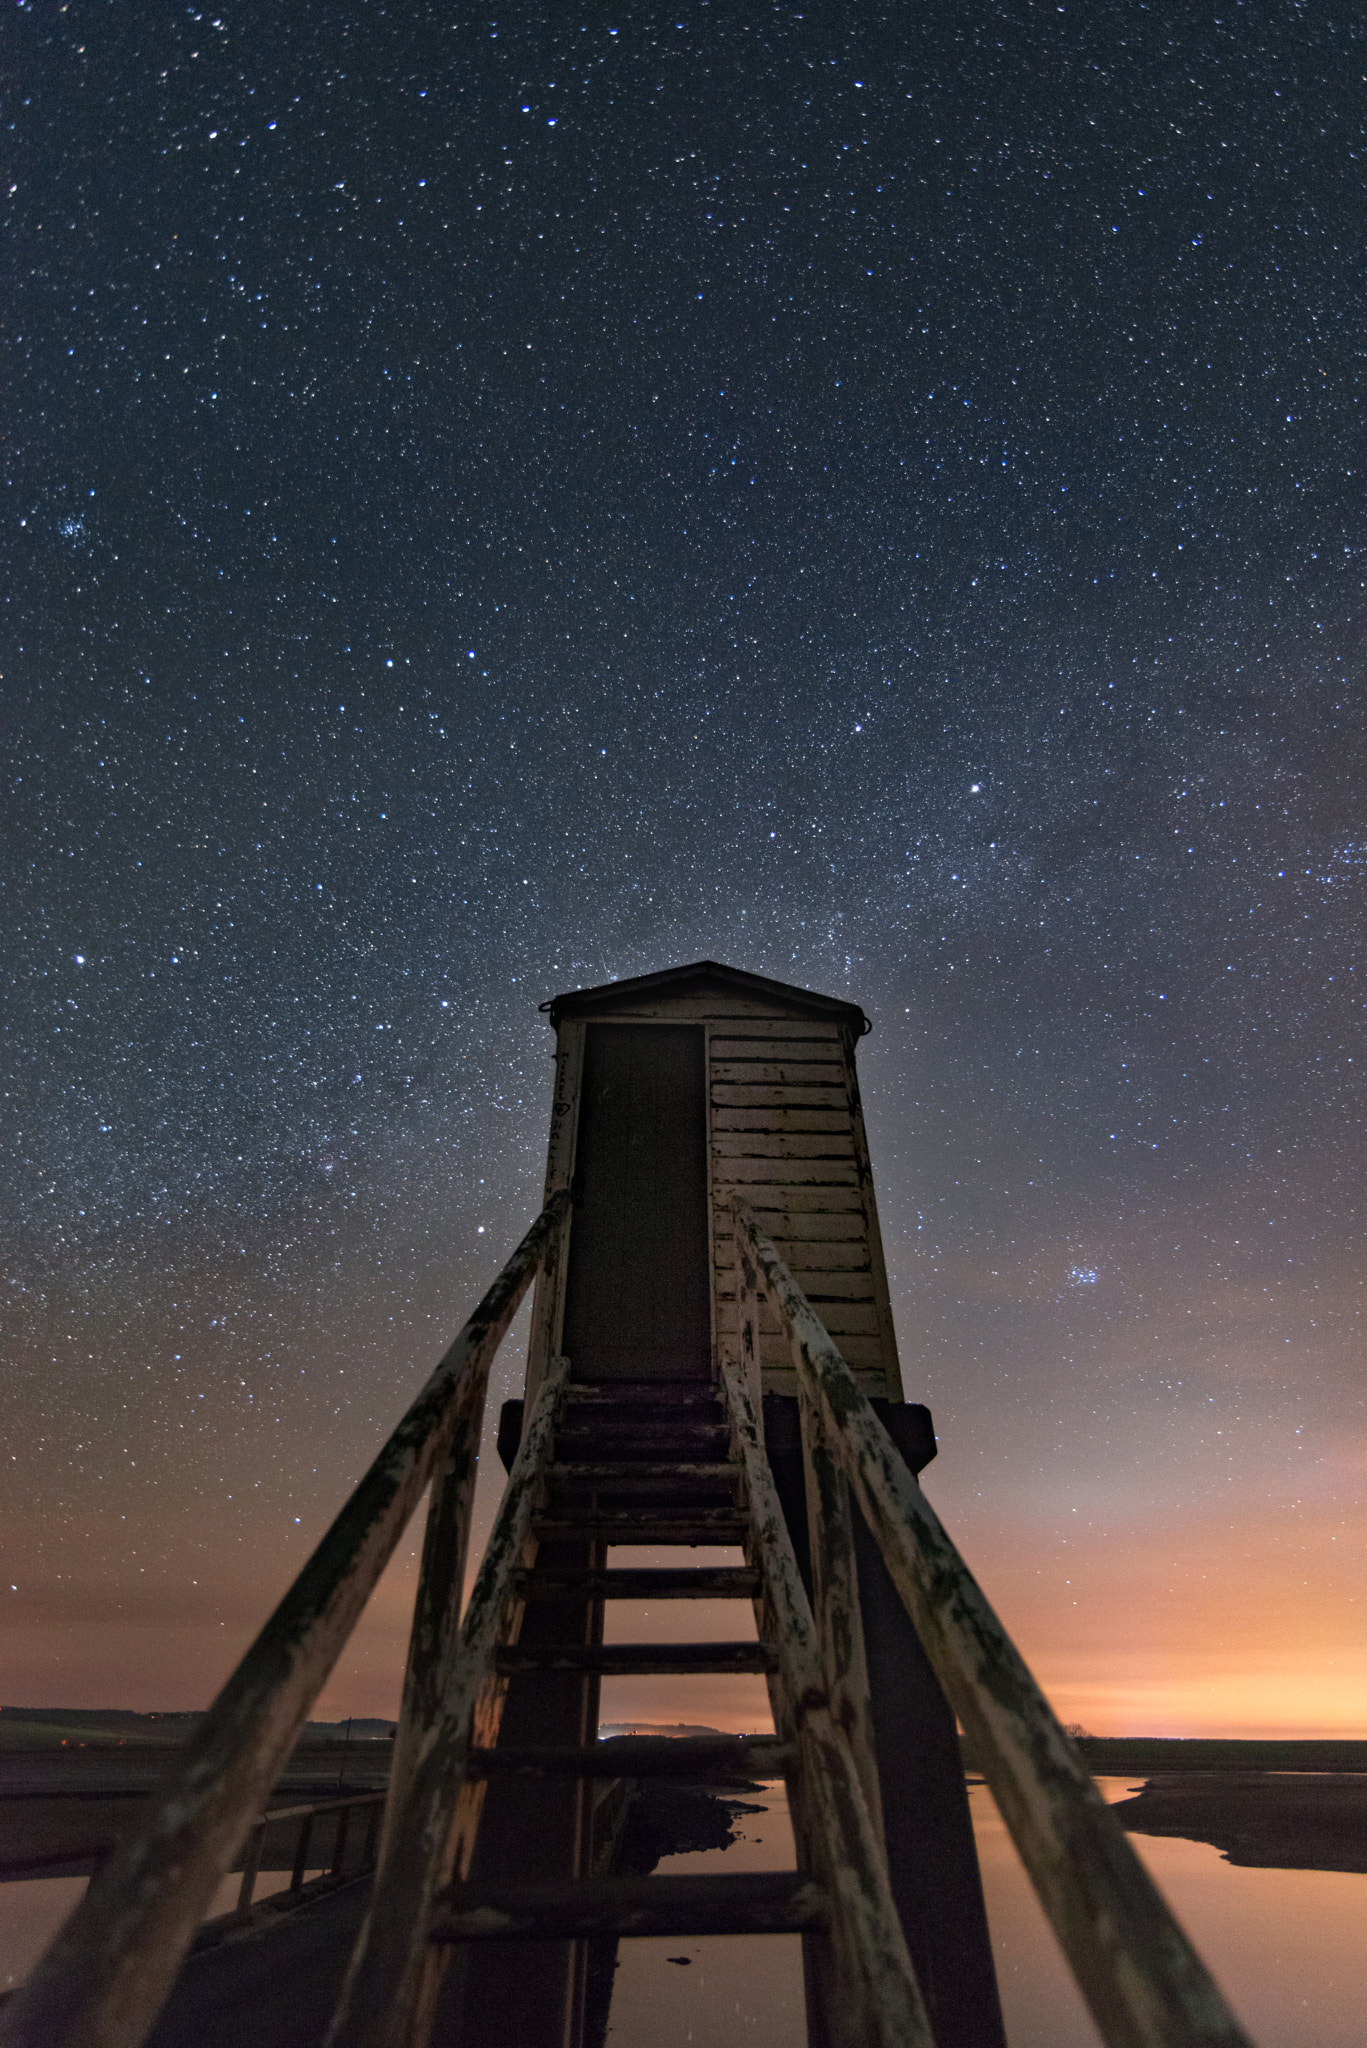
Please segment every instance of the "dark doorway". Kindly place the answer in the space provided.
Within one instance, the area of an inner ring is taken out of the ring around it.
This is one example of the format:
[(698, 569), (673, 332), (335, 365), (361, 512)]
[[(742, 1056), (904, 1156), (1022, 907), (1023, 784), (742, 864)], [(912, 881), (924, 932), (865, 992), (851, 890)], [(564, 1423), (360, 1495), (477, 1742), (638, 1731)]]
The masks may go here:
[(589, 1024), (586, 1035), (579, 1118), (563, 1346), (576, 1379), (708, 1379), (711, 1363), (704, 1038), (701, 1026)]

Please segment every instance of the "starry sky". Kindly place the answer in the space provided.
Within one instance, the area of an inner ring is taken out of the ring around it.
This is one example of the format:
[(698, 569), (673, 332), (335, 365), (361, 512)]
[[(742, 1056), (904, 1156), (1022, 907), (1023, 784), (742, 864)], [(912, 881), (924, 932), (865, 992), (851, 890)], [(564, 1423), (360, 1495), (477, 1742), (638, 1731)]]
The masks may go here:
[[(1360, 1204), (1364, 723), (1363, 121), (1367, 31), (1355, 7), (1260, 4), (602, 5), (477, 12), (425, 4), (197, 7), (21, 0), (11, 33), (5, 777), (4, 1353), (4, 1702), (193, 1707), (209, 1698), (539, 1204), (553, 1041), (536, 1005), (558, 991), (707, 956), (862, 1002), (875, 1024), (859, 1055), (908, 1396), (931, 1402), (943, 1448), (926, 1486), (1061, 1712), (1101, 1732), (1363, 1734), (1364, 1375)], [(392, 1712), (413, 1576), (406, 1547), (320, 1710)], [(521, 1386), (516, 1342), (495, 1372), (495, 1399)]]

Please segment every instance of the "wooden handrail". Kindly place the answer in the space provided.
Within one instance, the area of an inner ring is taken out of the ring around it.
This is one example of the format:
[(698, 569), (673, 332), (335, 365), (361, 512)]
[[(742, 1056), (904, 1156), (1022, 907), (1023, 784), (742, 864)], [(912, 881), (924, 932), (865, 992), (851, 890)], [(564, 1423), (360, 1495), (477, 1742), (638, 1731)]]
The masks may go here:
[(933, 2034), (890, 1891), (880, 1831), (871, 1816), (847, 1734), (833, 1716), (830, 1687), (822, 1670), (817, 1626), (802, 1583), (744, 1368), (724, 1359), (723, 1380), (749, 1497), (752, 1539), (760, 1561), (779, 1669), (770, 1694), (779, 1735), (798, 1748), (796, 1819), (798, 1837), (832, 1904), (821, 1984), (821, 2037), (835, 2048), (933, 2048)]
[(452, 1484), (476, 1462), (490, 1363), (538, 1268), (557, 1242), (570, 1205), (563, 1191), (547, 1204), (477, 1307), (188, 1741), (141, 1830), (110, 1855), (18, 1994), (0, 2014), (0, 2048), (141, 2048), (220, 1881), (256, 1820), (313, 1704), (430, 1481)]
[(952, 1708), (965, 1731), (1107, 2048), (1251, 2048), (1245, 2033), (1099, 1793), (1085, 1765), (816, 1314), (743, 1200), (734, 1203), (738, 1241), (749, 1251), (786, 1331), (798, 1382), (825, 1422), (825, 1438), (840, 1463)]

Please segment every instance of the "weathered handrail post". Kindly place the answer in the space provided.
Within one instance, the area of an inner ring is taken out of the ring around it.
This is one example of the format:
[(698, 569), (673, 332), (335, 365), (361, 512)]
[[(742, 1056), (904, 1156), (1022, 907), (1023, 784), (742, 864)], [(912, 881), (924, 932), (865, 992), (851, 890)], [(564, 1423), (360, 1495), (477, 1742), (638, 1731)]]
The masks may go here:
[(267, 1822), (264, 1816), (251, 1831), (236, 1906), (236, 1917), (245, 1919), (250, 1911), (259, 1868)]
[(742, 1368), (726, 1360), (723, 1377), (750, 1502), (752, 1532), (772, 1612), (779, 1663), (775, 1718), (780, 1733), (798, 1744), (798, 1827), (820, 1878), (831, 1892), (833, 1912), (820, 1979), (823, 2026), (834, 2048), (934, 2048), (930, 2024), (887, 1885), (881, 1846), (846, 1734), (833, 1715), (821, 1663), (818, 1637)]
[(307, 1866), (307, 1856), (312, 1834), (313, 1818), (312, 1811), (302, 1815), (297, 1843), (295, 1861), (292, 1872), (290, 1889), (292, 1893), (297, 1893), (303, 1888)]
[(191, 1940), (248, 1827), (260, 1816), (283, 1762), (431, 1478), (458, 1434), (479, 1436), (490, 1362), (548, 1248), (557, 1243), (569, 1198), (561, 1193), (548, 1202), (421, 1391), (186, 1745), (142, 1829), (111, 1854), (17, 1996), (0, 2012), (0, 2045), (11, 2048), (139, 2048), (167, 1996)]
[(397, 1795), (391, 1790), (372, 1901), (327, 2038), (329, 2048), (424, 2048), (449, 1950), (432, 1946), (427, 1937), (427, 1914), (433, 1894), (454, 1875), (464, 1874), (486, 1780), (466, 1778), (470, 1749), (493, 1746), (507, 1683), (493, 1672), (493, 1651), (502, 1639), (513, 1635), (522, 1610), (521, 1577), (569, 1365), (564, 1357), (553, 1360), (537, 1393), (461, 1626), (433, 1650), (430, 1718), (413, 1728), (412, 1766)]
[(341, 1808), (338, 1812), (334, 1839), (331, 1875), (340, 1877), (344, 1872), (351, 1809), (349, 1805)]
[(883, 1844), (882, 1798), (875, 1753), (849, 1487), (831, 1442), (825, 1419), (804, 1382), (798, 1384), (808, 1511), (813, 1607), (824, 1673), (834, 1718), (848, 1739), (877, 1839)]

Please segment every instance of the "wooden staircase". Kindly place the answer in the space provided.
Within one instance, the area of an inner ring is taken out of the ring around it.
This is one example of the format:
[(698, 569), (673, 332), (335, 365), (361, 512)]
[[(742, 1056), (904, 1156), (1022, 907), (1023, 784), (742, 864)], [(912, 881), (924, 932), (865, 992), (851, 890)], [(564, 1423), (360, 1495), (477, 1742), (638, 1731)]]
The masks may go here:
[[(616, 1542), (656, 1546), (747, 1545), (750, 1537), (744, 1474), (719, 1389), (642, 1381), (568, 1385), (546, 1477), (547, 1505), (533, 1527), (542, 1543), (584, 1545), (593, 1554)], [(456, 1883), (440, 1894), (431, 1939), (451, 1942), (545, 1938), (736, 1933), (809, 1933), (826, 1925), (830, 1900), (810, 1872), (792, 1871), (682, 1877), (602, 1877), (520, 1886)], [(525, 1775), (582, 1779), (663, 1776), (733, 1787), (739, 1778), (787, 1776), (795, 1764), (795, 1747), (775, 1738), (683, 1737), (563, 1749), (525, 1745), (475, 1750), (469, 1759), (471, 1776)], [(616, 1645), (549, 1644), (499, 1649), (495, 1668), (506, 1677), (558, 1669), (609, 1676), (778, 1673), (780, 1656), (773, 1641), (744, 1639)], [(555, 1565), (519, 1571), (516, 1582), (527, 1603), (730, 1600), (762, 1608), (762, 1574), (752, 1565), (613, 1569), (595, 1561), (572, 1571)]]

